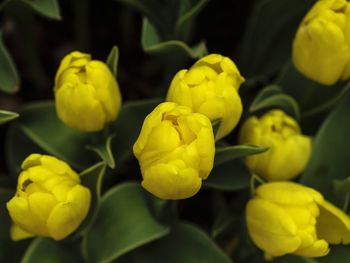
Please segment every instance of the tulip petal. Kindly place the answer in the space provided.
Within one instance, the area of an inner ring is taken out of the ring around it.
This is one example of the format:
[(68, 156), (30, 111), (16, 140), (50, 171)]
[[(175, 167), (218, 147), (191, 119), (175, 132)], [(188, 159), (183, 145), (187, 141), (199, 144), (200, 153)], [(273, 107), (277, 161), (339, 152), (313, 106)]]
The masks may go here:
[(41, 230), (40, 232), (46, 232), (46, 221), (51, 211), (57, 203), (56, 199), (55, 198), (52, 194), (48, 193), (37, 192), (30, 195), (29, 195), (28, 199), (28, 203), (30, 211), (32, 214), (38, 227), (40, 226)]
[(281, 256), (285, 254), (294, 252), (301, 244), (301, 240), (297, 235), (297, 228), (292, 218), (283, 209), (271, 202), (259, 198), (248, 201), (246, 212), (247, 228), (248, 226), (249, 233), (252, 239), (257, 246), (272, 256)]
[(90, 193), (88, 189), (82, 186), (78, 185), (72, 189), (67, 202), (59, 203), (52, 211), (47, 221), (47, 228), (50, 235), (56, 240), (60, 240), (66, 237), (74, 231), (81, 223), (85, 218), (87, 214), (90, 204)]
[(319, 217), (317, 219), (317, 233), (319, 238), (324, 239), (331, 244), (350, 244), (350, 219), (348, 215), (347, 215), (341, 210), (332, 204), (326, 201), (322, 201), (324, 202), (319, 203), (320, 213)]
[(160, 198), (165, 199), (170, 199), (172, 200), (188, 198), (192, 196), (198, 192), (201, 186), (202, 181), (199, 177), (198, 173), (195, 169), (191, 168), (186, 168), (182, 169), (177, 167), (173, 164), (166, 164), (160, 163), (147, 168), (144, 173), (143, 176), (142, 186), (150, 192)]
[(13, 223), (10, 229), (10, 236), (13, 241), (19, 241), (25, 239), (30, 238), (34, 236), (34, 234), (28, 232), (23, 229), (17, 225)]
[(296, 183), (290, 182), (272, 182), (270, 183), (261, 185), (256, 191), (256, 195), (262, 198), (281, 205), (285, 204), (290, 205), (303, 205), (314, 202), (321, 203), (324, 201), (323, 197), (320, 193), (313, 189)]
[(328, 244), (325, 240), (318, 240), (315, 242), (310, 246), (306, 248), (299, 250), (295, 251), (293, 254), (294, 254), (306, 257), (320, 257), (325, 256), (330, 252)]

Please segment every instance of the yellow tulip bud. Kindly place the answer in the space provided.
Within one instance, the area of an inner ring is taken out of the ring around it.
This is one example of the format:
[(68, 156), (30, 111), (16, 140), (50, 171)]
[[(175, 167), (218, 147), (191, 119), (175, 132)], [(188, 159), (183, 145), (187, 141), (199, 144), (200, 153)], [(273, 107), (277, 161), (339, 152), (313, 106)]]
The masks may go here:
[(247, 119), (240, 130), (240, 136), (239, 140), (241, 144), (250, 144), (265, 147), (269, 147), (269, 150), (262, 154), (249, 156), (245, 158), (245, 163), (252, 172), (265, 179), (271, 181), (276, 181), (289, 180), (295, 177), (303, 171), (311, 155), (311, 138), (302, 134), (298, 123), (293, 119), (280, 110), (271, 110), (260, 118), (253, 116)]
[(64, 57), (56, 74), (54, 91), (55, 93), (56, 109), (58, 116), (66, 125), (79, 130), (89, 132), (102, 130), (107, 122), (115, 120), (119, 112), (121, 105), (121, 97), (118, 84), (111, 72), (105, 63), (95, 60), (91, 60), (90, 55), (75, 51)]
[(32, 154), (22, 162), (22, 171), (18, 178), (18, 183), (15, 196), (7, 203), (7, 208), (12, 219), (15, 225), (11, 231), (12, 237), (15, 240), (32, 235), (45, 236), (51, 237), (56, 240), (63, 239), (77, 229), (86, 216), (88, 212), (90, 204), (90, 193), (89, 189), (81, 185), (79, 176), (64, 162), (50, 156), (37, 154)]
[(233, 61), (226, 57), (216, 54), (211, 54), (199, 60), (188, 70), (180, 70), (175, 76), (171, 83), (167, 96), (167, 101), (174, 102), (189, 107), (194, 111), (205, 115), (212, 121), (217, 119), (221, 119), (221, 124), (216, 135), (217, 140), (225, 136), (231, 132), (237, 124), (242, 114), (242, 103), (238, 91), (240, 86), (244, 80)]
[(329, 244), (350, 244), (350, 219), (344, 212), (325, 200), (321, 194), (313, 189), (296, 183), (288, 182), (273, 182), (264, 184), (257, 188), (255, 193), (255, 197), (248, 202), (246, 209), (246, 222), (250, 236), (255, 244), (266, 253), (266, 257), (275, 257), (287, 254), (294, 254), (307, 257), (319, 257), (327, 255), (329, 251)]
[(175, 103), (165, 102), (157, 106), (145, 119), (139, 136), (133, 147), (134, 154), (138, 160), (140, 165), (143, 178), (142, 186), (157, 197), (164, 199), (182, 199), (191, 197), (199, 191), (203, 180), (207, 178), (213, 166), (215, 150), (215, 145), (213, 133), (210, 120), (205, 116), (199, 113), (192, 113), (191, 109), (185, 106), (180, 106)]
[(304, 18), (296, 34), (293, 45), (292, 57), (295, 67), (302, 73), (309, 78), (324, 85), (331, 85), (335, 83), (340, 79), (347, 80), (350, 76), (350, 4), (347, 0), (319, 0), (313, 7)]

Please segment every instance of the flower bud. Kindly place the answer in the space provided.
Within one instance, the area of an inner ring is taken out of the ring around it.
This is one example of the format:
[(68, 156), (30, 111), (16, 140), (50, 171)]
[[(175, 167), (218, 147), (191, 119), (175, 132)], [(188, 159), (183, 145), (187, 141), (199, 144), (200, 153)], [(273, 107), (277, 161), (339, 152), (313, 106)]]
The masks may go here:
[(199, 191), (203, 180), (207, 178), (213, 166), (215, 147), (214, 137), (210, 120), (205, 116), (199, 113), (192, 113), (191, 109), (185, 106), (180, 106), (175, 103), (165, 102), (157, 106), (145, 119), (139, 136), (133, 147), (134, 154), (138, 160), (141, 168), (141, 172), (143, 177), (142, 186), (157, 197), (164, 199), (182, 199), (191, 197)]
[(66, 125), (79, 130), (89, 132), (98, 131), (103, 129), (106, 123), (115, 120), (119, 112), (121, 105), (121, 97), (118, 84), (106, 64), (100, 61), (95, 60), (91, 60), (90, 55), (75, 51), (65, 56), (62, 61), (56, 74), (54, 91), (55, 93), (56, 109), (58, 116)]
[(32, 154), (21, 163), (23, 170), (19, 176), (17, 188), (15, 196), (7, 203), (7, 208), (15, 226), (11, 231), (13, 239), (17, 240), (23, 237), (34, 235), (51, 237), (56, 240), (60, 240), (66, 237), (77, 229), (86, 216), (88, 212), (90, 204), (90, 193), (89, 189), (81, 185), (79, 176), (64, 162), (57, 159), (51, 156), (36, 154)]
[(321, 194), (313, 189), (296, 183), (288, 182), (274, 182), (264, 184), (257, 188), (255, 194), (254, 198), (249, 201), (246, 208), (246, 221), (249, 234), (256, 246), (263, 250), (268, 258), (280, 256), (287, 254), (294, 254), (306, 257), (319, 257), (327, 255), (329, 251), (328, 244), (346, 244), (350, 243), (350, 219), (344, 212), (325, 200)]
[(237, 124), (242, 114), (242, 103), (238, 91), (240, 86), (244, 80), (233, 61), (226, 57), (216, 54), (211, 54), (199, 60), (188, 70), (180, 70), (175, 76), (171, 83), (167, 96), (167, 101), (175, 102), (181, 105), (190, 107), (193, 111), (206, 115), (211, 121), (221, 119), (221, 124), (216, 135), (217, 140), (225, 136), (231, 132)]
[(295, 37), (293, 45), (292, 58), (294, 65), (302, 74), (315, 81), (325, 85), (331, 85), (335, 83), (340, 79), (347, 80), (350, 76), (350, 4), (347, 0), (319, 0), (307, 14), (300, 25)]
[(271, 110), (260, 118), (253, 116), (247, 119), (241, 128), (239, 140), (241, 144), (251, 144), (269, 148), (268, 151), (261, 154), (249, 156), (245, 158), (245, 162), (250, 171), (267, 180), (272, 181), (276, 181), (289, 180), (295, 177), (303, 171), (311, 155), (311, 138), (302, 134), (298, 123), (293, 119), (280, 110)]

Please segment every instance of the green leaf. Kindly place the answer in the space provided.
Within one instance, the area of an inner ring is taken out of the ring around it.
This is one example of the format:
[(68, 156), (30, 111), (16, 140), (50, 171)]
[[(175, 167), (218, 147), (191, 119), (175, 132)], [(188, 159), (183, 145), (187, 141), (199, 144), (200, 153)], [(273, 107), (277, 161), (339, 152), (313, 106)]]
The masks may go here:
[(337, 245), (335, 246), (331, 246), (330, 252), (327, 256), (323, 257), (317, 259), (317, 262), (322, 263), (341, 263), (350, 262), (350, 253), (349, 246), (341, 245)]
[(217, 147), (215, 151), (215, 157), (214, 166), (217, 166), (225, 162), (244, 157), (251, 155), (262, 153), (268, 150), (268, 148), (254, 145), (234, 145), (236, 146)]
[(279, 69), (290, 57), (291, 47), (296, 31), (302, 19), (306, 13), (311, 7), (315, 1), (313, 0), (308, 1), (302, 0), (258, 0), (250, 18), (241, 43), (241, 49), (238, 64), (243, 76), (248, 77), (259, 76), (271, 73)]
[(221, 124), (221, 119), (216, 119), (218, 120), (213, 120), (212, 123), (212, 127), (214, 135), (214, 137), (215, 137)]
[(280, 108), (297, 119), (300, 119), (300, 114), (299, 107), (296, 101), (290, 96), (283, 93), (282, 89), (280, 89), (278, 85), (271, 85), (263, 89), (256, 97), (250, 106), (249, 111), (252, 112), (258, 111), (264, 109), (269, 109)]
[(310, 117), (316, 114), (328, 111), (337, 104), (350, 88), (350, 84), (340, 82), (335, 85), (331, 87), (320, 84), (313, 81), (307, 78), (295, 69), (294, 65), (290, 62), (283, 67), (280, 75), (277, 80), (278, 85), (280, 85), (286, 93), (293, 97), (298, 103), (301, 111), (301, 117), (302, 119)]
[(66, 126), (59, 120), (56, 114), (54, 102), (49, 101), (45, 102), (36, 102), (28, 105), (20, 111), (20, 117), (18, 121), (21, 129), (32, 141), (46, 152), (68, 162), (75, 167), (79, 169), (82, 169), (87, 167), (94, 163), (93, 158), (91, 155), (90, 151), (86, 150), (86, 145), (90, 145), (90, 133), (85, 133), (77, 131)]
[(176, 26), (178, 28), (179, 28), (183, 27), (186, 22), (192, 18), (201, 11), (204, 6), (210, 1), (208, 0), (199, 0), (193, 1), (189, 0), (185, 0), (180, 2), (180, 15), (177, 21)]
[(203, 186), (214, 189), (225, 191), (235, 191), (243, 189), (249, 187), (250, 179), (250, 173), (243, 163), (239, 160), (235, 160), (223, 163), (214, 167), (211, 173), (208, 178), (203, 182)]
[(350, 140), (347, 139), (350, 132), (350, 123), (348, 119), (350, 115), (350, 94), (349, 92), (341, 102), (327, 118), (323, 123), (316, 136), (313, 145), (313, 149), (311, 158), (301, 178), (301, 182), (305, 184), (313, 187), (321, 191), (328, 198), (332, 198), (332, 182), (335, 180), (341, 180), (347, 178), (349, 175), (349, 170), (350, 156), (347, 151), (350, 147)]
[(0, 91), (3, 91), (9, 93), (14, 93), (18, 91), (19, 89), (20, 82), (16, 67), (12, 59), (3, 42), (1, 31), (0, 34), (0, 69), (1, 67), (0, 74)]
[(19, 115), (16, 113), (8, 111), (2, 110), (0, 110), (0, 124), (2, 124), (10, 121), (18, 117)]
[(202, 230), (188, 223), (180, 222), (175, 222), (172, 227), (170, 234), (163, 238), (140, 248), (124, 256), (114, 263), (137, 263), (141, 262), (146, 263), (194, 263), (200, 262), (201, 263), (228, 263), (232, 262), (214, 243)]
[(111, 145), (112, 141), (115, 136), (116, 135), (111, 135), (107, 138), (106, 142), (98, 145), (88, 145), (87, 148), (88, 149), (95, 151), (100, 157), (103, 161), (105, 161), (110, 168), (115, 168), (115, 162), (113, 154), (111, 149)]
[(136, 248), (166, 235), (169, 231), (168, 227), (162, 225), (155, 220), (149, 209), (147, 200), (144, 192), (139, 184), (131, 183), (125, 183), (111, 189), (102, 197), (96, 219), (93, 225), (87, 233), (83, 240), (82, 247), (84, 258), (90, 262), (109, 262)]
[(101, 199), (102, 184), (103, 180), (106, 170), (106, 163), (100, 162), (88, 168), (80, 173), (81, 183), (85, 186), (89, 188), (91, 192), (91, 202), (89, 212), (86, 218), (75, 233), (72, 238), (74, 240), (83, 235), (87, 232), (93, 223), (95, 219), (97, 214), (97, 210)]
[(207, 50), (204, 42), (200, 42), (194, 46), (190, 47), (184, 42), (179, 40), (170, 40), (162, 41), (156, 30), (152, 24), (144, 17), (143, 21), (141, 41), (142, 46), (145, 52), (151, 54), (161, 54), (181, 51), (186, 53), (190, 57), (195, 59), (200, 58), (207, 54)]
[(106, 61), (107, 64), (114, 76), (117, 76), (117, 72), (119, 56), (119, 50), (117, 46), (113, 46), (113, 47), (110, 52)]
[[(39, 153), (44, 154), (45, 152), (28, 138), (24, 133), (16, 121), (11, 124), (6, 134), (5, 147), (5, 153), (6, 151), (5, 157), (6, 163), (12, 175), (16, 178), (21, 170), (21, 165), (25, 158), (26, 158), (32, 153)], [(22, 147), (17, 147), (20, 145)]]
[[(265, 100), (266, 99), (272, 96), (277, 95), (283, 93), (283, 92), (282, 88), (278, 85), (274, 84), (267, 86), (260, 91), (255, 98), (252, 104), (253, 105)], [(252, 108), (253, 106), (250, 107)], [(249, 110), (252, 111), (251, 109)]]
[(176, 32), (181, 36), (186, 36), (189, 32), (190, 34), (191, 25), (193, 21), (195, 16), (202, 10), (209, 1), (210, 0), (182, 0), (184, 1), (179, 1), (179, 17), (177, 18), (176, 25)]
[(75, 251), (72, 251), (72, 246), (67, 244), (59, 243), (51, 239), (47, 238), (36, 238), (30, 245), (20, 263), (60, 263), (64, 262), (67, 263), (71, 263), (82, 262), (80, 258)]
[(147, 100), (127, 102), (123, 104), (119, 115), (115, 123), (112, 124), (114, 128), (116, 134), (116, 138), (112, 142), (112, 151), (114, 154), (116, 161), (116, 168), (122, 163), (132, 156), (133, 150), (132, 151), (133, 145), (138, 137), (145, 117), (163, 100), (160, 99), (150, 99), (152, 100)]
[(23, 0), (21, 1), (25, 3), (28, 5), (39, 14), (52, 19), (57, 20), (61, 20), (60, 10), (59, 8), (58, 1), (56, 0)]
[(333, 186), (335, 197), (338, 202), (339, 203), (343, 204), (343, 209), (346, 213), (347, 212), (349, 204), (350, 198), (350, 177), (345, 178), (347, 179), (341, 180), (334, 180), (333, 182)]

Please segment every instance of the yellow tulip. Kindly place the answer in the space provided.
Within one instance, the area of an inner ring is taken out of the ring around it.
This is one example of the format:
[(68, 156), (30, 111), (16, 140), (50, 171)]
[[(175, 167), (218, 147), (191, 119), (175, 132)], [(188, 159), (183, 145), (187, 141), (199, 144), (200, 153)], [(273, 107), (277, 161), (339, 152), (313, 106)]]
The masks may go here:
[(199, 191), (203, 180), (207, 178), (213, 166), (215, 147), (214, 138), (210, 120), (205, 116), (199, 113), (192, 113), (191, 109), (185, 106), (180, 106), (175, 103), (165, 102), (157, 106), (145, 119), (139, 136), (133, 147), (134, 154), (138, 160), (140, 165), (143, 178), (142, 186), (157, 197), (164, 199), (182, 199), (191, 197)]
[(56, 74), (54, 91), (55, 93), (56, 109), (58, 116), (67, 126), (83, 131), (90, 132), (102, 130), (106, 123), (115, 120), (119, 112), (121, 105), (121, 97), (118, 84), (111, 72), (105, 63), (95, 60), (91, 60), (91, 55), (75, 51), (64, 57), (60, 65)]
[(180, 70), (175, 76), (171, 83), (167, 96), (167, 101), (174, 102), (189, 107), (195, 112), (201, 113), (207, 116), (211, 121), (221, 119), (221, 124), (216, 135), (217, 140), (225, 136), (231, 132), (237, 124), (242, 114), (242, 103), (238, 91), (240, 86), (244, 80), (233, 61), (226, 57), (216, 54), (212, 54), (202, 58), (198, 61), (188, 70)]
[(331, 85), (335, 83), (339, 80), (347, 80), (350, 76), (350, 3), (345, 0), (320, 0), (315, 4), (302, 21), (296, 34), (293, 45), (292, 58), (295, 66), (302, 74), (315, 81), (325, 85)]
[(60, 240), (66, 237), (77, 229), (88, 213), (90, 204), (90, 190), (80, 184), (80, 178), (66, 163), (51, 156), (36, 154), (32, 154), (22, 162), (22, 171), (18, 178), (18, 182), (16, 194), (7, 204), (7, 208), (12, 219), (15, 225), (11, 230), (12, 239), (17, 240), (35, 235), (51, 237), (56, 240)]
[(280, 110), (271, 110), (260, 118), (253, 116), (247, 119), (240, 130), (239, 142), (242, 144), (250, 144), (265, 147), (269, 147), (269, 150), (262, 154), (249, 156), (245, 158), (245, 162), (250, 171), (267, 180), (272, 181), (276, 181), (289, 180), (295, 177), (303, 171), (311, 155), (311, 138), (302, 134), (298, 123), (293, 119)]
[(282, 256), (286, 254), (294, 254), (306, 257), (319, 257), (327, 255), (329, 251), (329, 244), (350, 244), (350, 219), (344, 212), (327, 201), (323, 197), (319, 192), (311, 188), (296, 183), (288, 182), (270, 182), (262, 185), (256, 189), (255, 196), (248, 203), (246, 209), (246, 222), (250, 236), (257, 247), (263, 250), (267, 258)]

